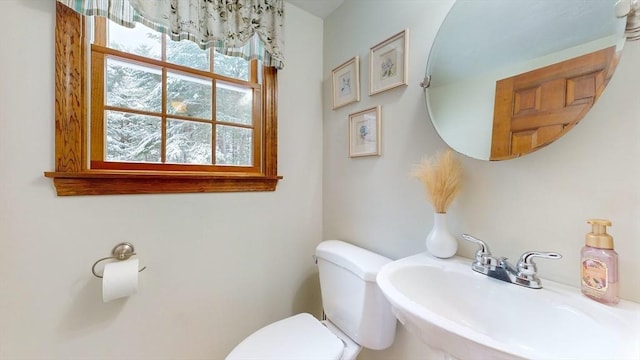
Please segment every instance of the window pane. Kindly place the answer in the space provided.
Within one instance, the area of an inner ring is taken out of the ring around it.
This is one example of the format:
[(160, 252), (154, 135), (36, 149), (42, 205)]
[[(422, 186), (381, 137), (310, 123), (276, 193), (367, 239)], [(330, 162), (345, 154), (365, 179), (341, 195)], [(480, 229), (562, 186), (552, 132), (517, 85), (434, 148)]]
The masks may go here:
[(212, 89), (211, 80), (199, 78), (194, 76), (187, 76), (176, 73), (168, 72), (167, 77), (167, 85), (168, 89), (167, 102), (167, 113), (172, 114), (195, 117), (210, 120), (212, 117)]
[(243, 59), (239, 57), (234, 57), (221, 54), (214, 50), (214, 72), (218, 74), (234, 78), (245, 80), (249, 80), (249, 61)]
[(107, 150), (106, 161), (112, 161), (145, 162), (161, 162), (161, 118), (121, 112), (111, 111), (105, 111), (106, 115), (107, 136), (106, 143)]
[(156, 112), (161, 112), (162, 87), (161, 82), (161, 71), (153, 68), (145, 67), (128, 62), (122, 61), (109, 57), (107, 60), (106, 79), (107, 105), (140, 110)]
[(227, 122), (248, 125), (252, 124), (252, 105), (253, 101), (252, 96), (252, 90), (248, 88), (244, 88), (224, 83), (217, 82), (216, 89), (216, 120), (222, 122)]
[(252, 166), (252, 135), (253, 131), (250, 129), (233, 127), (231, 126), (218, 125), (216, 128), (216, 163), (220, 165), (237, 165)]
[(161, 38), (160, 33), (153, 30), (141, 24), (137, 24), (135, 28), (128, 28), (117, 24), (109, 20), (108, 25), (108, 47), (129, 53), (156, 59), (161, 59)]
[(202, 50), (192, 41), (187, 40), (177, 41), (172, 41), (167, 36), (167, 61), (176, 64), (188, 67), (205, 71), (209, 71), (209, 50)]
[(211, 156), (212, 124), (198, 123), (190, 121), (174, 120), (169, 120), (167, 127), (167, 150), (166, 155), (168, 163), (193, 164), (211, 164)]

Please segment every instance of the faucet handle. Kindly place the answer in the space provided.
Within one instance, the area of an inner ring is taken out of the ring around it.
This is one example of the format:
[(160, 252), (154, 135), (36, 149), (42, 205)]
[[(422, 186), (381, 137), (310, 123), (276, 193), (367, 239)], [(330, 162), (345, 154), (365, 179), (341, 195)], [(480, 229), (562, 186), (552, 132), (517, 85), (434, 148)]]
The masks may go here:
[(461, 237), (465, 240), (472, 242), (480, 246), (479, 247), (478, 251), (479, 253), (483, 253), (490, 254), (490, 251), (488, 245), (483, 241), (468, 234), (462, 234)]
[(479, 246), (479, 247), (475, 254), (476, 264), (483, 265), (497, 265), (497, 259), (493, 258), (489, 248), (487, 244), (483, 241), (468, 234), (462, 234), (461, 237), (465, 240), (472, 242)]
[(563, 258), (561, 254), (554, 252), (528, 251), (522, 254), (517, 264), (517, 270), (519, 275), (532, 276), (536, 274), (537, 270), (536, 265), (533, 260), (534, 257), (546, 258), (551, 259), (558, 259)]

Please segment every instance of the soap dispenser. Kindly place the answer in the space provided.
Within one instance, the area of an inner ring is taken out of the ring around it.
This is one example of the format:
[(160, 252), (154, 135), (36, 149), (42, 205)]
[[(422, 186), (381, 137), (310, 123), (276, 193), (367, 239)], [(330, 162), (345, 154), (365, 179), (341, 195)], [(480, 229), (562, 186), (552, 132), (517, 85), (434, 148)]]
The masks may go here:
[(618, 255), (614, 250), (613, 237), (607, 233), (607, 226), (613, 225), (609, 220), (597, 219), (591, 219), (586, 222), (592, 225), (592, 231), (586, 234), (586, 242), (581, 251), (581, 285), (582, 293), (591, 298), (597, 301), (608, 304), (615, 304), (619, 302), (618, 289)]

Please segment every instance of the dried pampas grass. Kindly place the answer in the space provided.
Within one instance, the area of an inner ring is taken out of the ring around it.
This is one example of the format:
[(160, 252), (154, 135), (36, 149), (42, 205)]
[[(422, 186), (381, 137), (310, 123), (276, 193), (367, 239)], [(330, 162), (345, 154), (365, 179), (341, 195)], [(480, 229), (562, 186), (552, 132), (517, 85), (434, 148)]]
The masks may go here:
[(411, 172), (411, 176), (418, 178), (423, 184), (426, 190), (429, 199), (433, 206), (436, 213), (446, 213), (449, 206), (461, 190), (462, 170), (461, 162), (450, 149), (437, 154), (433, 157), (426, 158), (414, 166)]

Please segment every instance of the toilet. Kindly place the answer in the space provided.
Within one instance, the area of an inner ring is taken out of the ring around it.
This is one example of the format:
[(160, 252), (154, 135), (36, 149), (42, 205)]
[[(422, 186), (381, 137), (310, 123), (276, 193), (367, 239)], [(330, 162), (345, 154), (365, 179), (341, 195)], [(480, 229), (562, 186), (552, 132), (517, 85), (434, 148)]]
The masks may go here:
[(363, 347), (375, 350), (381, 350), (390, 346), (394, 341), (396, 329), (396, 319), (391, 311), (391, 307), (376, 283), (376, 276), (381, 267), (392, 260), (378, 254), (339, 240), (325, 240), (316, 247), (315, 257), (318, 265), (323, 308), (327, 320), (320, 321), (310, 314), (301, 313), (273, 323), (258, 330), (246, 338), (229, 353), (226, 360), (245, 360), (249, 359), (262, 360), (354, 360)]

